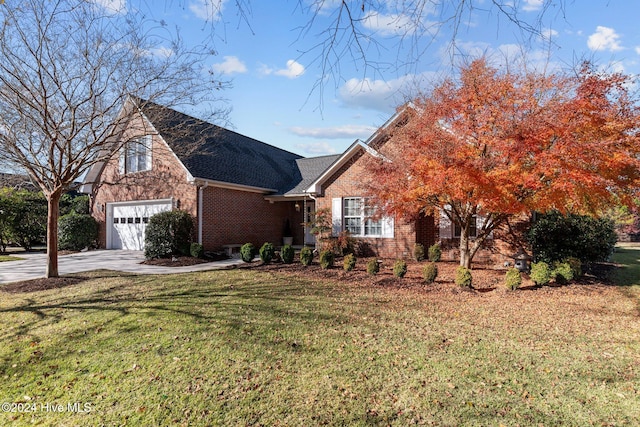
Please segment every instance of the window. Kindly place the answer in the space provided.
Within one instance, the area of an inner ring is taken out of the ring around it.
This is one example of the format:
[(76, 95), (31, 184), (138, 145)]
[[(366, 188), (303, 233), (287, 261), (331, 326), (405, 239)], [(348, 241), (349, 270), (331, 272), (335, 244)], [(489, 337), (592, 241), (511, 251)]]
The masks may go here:
[(151, 169), (151, 148), (152, 140), (150, 134), (141, 138), (136, 139), (129, 142), (123, 148), (121, 152), (120, 167), (121, 173), (131, 173), (149, 170)]
[[(477, 237), (477, 216), (473, 216), (471, 220), (469, 233), (469, 237)], [(454, 226), (454, 237), (457, 238), (461, 237), (461, 233), (462, 231), (460, 225), (456, 224)]]
[(382, 219), (372, 219), (375, 215), (375, 207), (367, 205), (367, 199), (358, 197), (343, 198), (343, 208), (344, 230), (355, 236), (383, 236), (383, 230)]
[(362, 215), (361, 198), (344, 198), (344, 229), (353, 235), (362, 235)]

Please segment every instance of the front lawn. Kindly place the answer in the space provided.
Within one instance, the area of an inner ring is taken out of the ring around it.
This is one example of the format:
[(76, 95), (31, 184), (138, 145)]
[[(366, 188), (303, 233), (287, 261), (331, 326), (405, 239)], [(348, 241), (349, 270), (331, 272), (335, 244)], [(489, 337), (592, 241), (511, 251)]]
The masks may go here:
[(121, 276), (100, 271), (56, 289), (29, 293), (0, 293), (0, 403), (4, 403), (0, 425), (293, 425), (476, 425), (480, 426), (543, 425), (634, 425), (640, 417), (640, 286), (575, 285), (515, 291), (460, 291), (449, 283), (439, 282), (429, 287), (354, 284), (252, 269), (168, 276)]
[(21, 258), (9, 255), (0, 255), (0, 262), (5, 262), (22, 260), (24, 258)]

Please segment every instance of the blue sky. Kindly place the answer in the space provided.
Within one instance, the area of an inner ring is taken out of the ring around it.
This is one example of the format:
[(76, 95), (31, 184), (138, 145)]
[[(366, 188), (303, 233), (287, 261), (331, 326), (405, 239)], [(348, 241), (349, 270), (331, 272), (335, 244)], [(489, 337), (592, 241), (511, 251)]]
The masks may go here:
[[(528, 38), (494, 8), (489, 0), (476, 0), (477, 9), (465, 14), (457, 29), (455, 55), (451, 56), (452, 27), (436, 25), (439, 15), (436, 9), (424, 15), (423, 24), (436, 30), (412, 43), (407, 40), (401, 45), (396, 35), (406, 18), (393, 9), (394, 0), (382, 0), (377, 16), (368, 11), (358, 28), (379, 42), (378, 46), (367, 45), (367, 58), (383, 65), (367, 69), (347, 55), (339, 63), (339, 70), (324, 81), (314, 46), (323, 39), (320, 31), (330, 25), (336, 9), (334, 0), (327, 0), (313, 27), (307, 32), (300, 31), (312, 17), (303, 10), (307, 0), (245, 1), (247, 17), (240, 16), (234, 0), (168, 0), (153, 2), (153, 17), (179, 27), (187, 43), (198, 43), (210, 36), (215, 28), (213, 41), (217, 55), (211, 57), (204, 67), (232, 81), (232, 87), (221, 94), (231, 108), (229, 127), (238, 132), (304, 156), (340, 153), (358, 138), (365, 139), (392, 115), (396, 106), (438, 77), (451, 72), (452, 59), (486, 54), (499, 64), (525, 50), (529, 63), (550, 69), (571, 67), (584, 59), (593, 60), (601, 68), (640, 75), (640, 32), (637, 28), (640, 4), (634, 0), (565, 0), (563, 9), (553, 2), (545, 11), (540, 27), (545, 37)], [(514, 0), (510, 5), (524, 21), (535, 22), (548, 0)], [(423, 49), (418, 61), (402, 66), (396, 66), (411, 56), (411, 48)], [(99, 0), (122, 6), (127, 7), (126, 0)], [(321, 82), (325, 83), (321, 91), (316, 85)]]

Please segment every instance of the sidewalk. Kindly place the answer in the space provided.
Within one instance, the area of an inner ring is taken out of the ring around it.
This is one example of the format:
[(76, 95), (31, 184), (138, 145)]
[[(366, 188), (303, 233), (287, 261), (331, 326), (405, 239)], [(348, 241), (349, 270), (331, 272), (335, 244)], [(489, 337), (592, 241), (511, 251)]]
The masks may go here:
[[(175, 267), (168, 267), (139, 264), (145, 259), (142, 251), (111, 250), (96, 250), (68, 255), (59, 256), (59, 273), (62, 275), (102, 269), (140, 274), (170, 274), (223, 269), (243, 262), (239, 259), (233, 259), (199, 264), (191, 266)], [(3, 262), (0, 263), (0, 284), (18, 281), (29, 280), (44, 277), (46, 269), (46, 253), (26, 253), (22, 252), (14, 255), (24, 260)]]

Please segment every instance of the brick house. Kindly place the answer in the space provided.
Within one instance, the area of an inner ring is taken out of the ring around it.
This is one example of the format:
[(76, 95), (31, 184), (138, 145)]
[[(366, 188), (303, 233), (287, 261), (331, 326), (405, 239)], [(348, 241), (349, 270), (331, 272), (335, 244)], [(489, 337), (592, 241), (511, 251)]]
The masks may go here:
[(150, 216), (161, 211), (179, 209), (189, 212), (197, 222), (195, 240), (211, 251), (248, 242), (258, 246), (265, 242), (281, 245), (284, 234), (291, 234), (294, 245), (315, 245), (315, 237), (305, 225), (319, 208), (331, 211), (334, 235), (347, 230), (370, 254), (382, 257), (411, 257), (415, 243), (421, 243), (426, 247), (441, 241), (449, 258), (456, 258), (456, 229), (444, 218), (424, 215), (410, 222), (383, 217), (376, 220), (363, 192), (364, 157), (384, 151), (385, 144), (392, 144), (388, 130), (402, 123), (402, 109), (392, 117), (366, 141), (357, 141), (341, 155), (306, 158), (150, 102), (132, 103), (133, 108), (125, 109), (131, 116), (119, 135), (127, 144), (104, 163), (95, 165), (87, 174), (83, 191), (91, 194), (92, 212), (100, 224), (99, 243), (101, 247), (141, 250), (144, 244), (144, 230)]
[(130, 100), (122, 112), (131, 116), (123, 126), (118, 138), (128, 142), (106, 162), (97, 164), (88, 171), (82, 191), (91, 195), (91, 210), (99, 225), (99, 245), (104, 248), (142, 250), (144, 245), (144, 230), (150, 216), (161, 211), (179, 209), (189, 212), (196, 221), (194, 241), (202, 243), (207, 250), (221, 250), (223, 246), (251, 242), (258, 245), (268, 241), (280, 245), (288, 223), (295, 245), (313, 244), (312, 236), (302, 227), (307, 211), (302, 208), (313, 208), (309, 197), (298, 192), (299, 185), (310, 180), (309, 173), (314, 174), (332, 162), (335, 156), (308, 159), (253, 139), (150, 102)]

